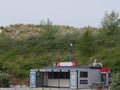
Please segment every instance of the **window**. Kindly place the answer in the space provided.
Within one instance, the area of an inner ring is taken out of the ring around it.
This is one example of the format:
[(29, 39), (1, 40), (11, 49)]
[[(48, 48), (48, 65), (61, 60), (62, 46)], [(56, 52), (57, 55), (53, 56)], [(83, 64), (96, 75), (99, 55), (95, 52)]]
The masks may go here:
[(88, 76), (88, 72), (80, 72), (80, 78), (87, 78)]
[(54, 77), (52, 76), (54, 76), (53, 72), (48, 72), (48, 79), (53, 79)]
[(70, 79), (70, 73), (68, 72), (61, 72), (60, 75), (60, 79)]
[(106, 74), (102, 73), (104, 74), (101, 74), (101, 81), (105, 83), (106, 83)]
[(70, 72), (49, 72), (48, 75), (48, 79), (70, 79)]

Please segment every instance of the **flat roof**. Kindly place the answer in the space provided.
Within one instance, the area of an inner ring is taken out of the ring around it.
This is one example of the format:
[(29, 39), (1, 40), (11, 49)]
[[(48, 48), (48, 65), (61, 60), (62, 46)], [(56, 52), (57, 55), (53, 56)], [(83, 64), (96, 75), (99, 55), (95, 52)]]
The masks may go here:
[(67, 72), (79, 70), (84, 69), (84, 70), (95, 69), (101, 69), (101, 67), (95, 67), (81, 66), (45, 66), (39, 69), (31, 69), (31, 71), (35, 71), (46, 72)]

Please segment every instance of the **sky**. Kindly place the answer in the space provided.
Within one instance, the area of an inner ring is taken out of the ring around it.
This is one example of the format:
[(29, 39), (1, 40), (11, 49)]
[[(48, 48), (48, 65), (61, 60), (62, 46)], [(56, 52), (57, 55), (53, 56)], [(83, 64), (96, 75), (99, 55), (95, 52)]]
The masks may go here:
[(0, 26), (7, 26), (13, 24), (40, 24), (41, 20), (45, 21), (49, 18), (51, 22), (55, 25), (66, 25), (76, 27), (84, 27), (90, 25), (88, 26), (96, 27), (100, 27), (102, 18), (104, 17), (106, 11), (107, 12), (109, 13), (114, 10), (116, 12), (120, 14), (120, 0), (0, 0)]

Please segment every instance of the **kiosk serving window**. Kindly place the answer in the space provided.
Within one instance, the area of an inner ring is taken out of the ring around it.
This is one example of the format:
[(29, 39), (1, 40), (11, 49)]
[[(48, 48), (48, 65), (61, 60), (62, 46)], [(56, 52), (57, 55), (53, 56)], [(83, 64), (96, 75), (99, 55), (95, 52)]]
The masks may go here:
[(70, 79), (70, 72), (48, 72), (48, 79)]

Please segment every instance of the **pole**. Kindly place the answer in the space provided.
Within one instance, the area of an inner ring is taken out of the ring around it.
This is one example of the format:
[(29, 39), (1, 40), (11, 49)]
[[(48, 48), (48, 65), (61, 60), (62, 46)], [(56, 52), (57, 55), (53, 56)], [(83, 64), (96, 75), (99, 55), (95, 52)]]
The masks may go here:
[(70, 62), (72, 62), (72, 43), (70, 43)]

